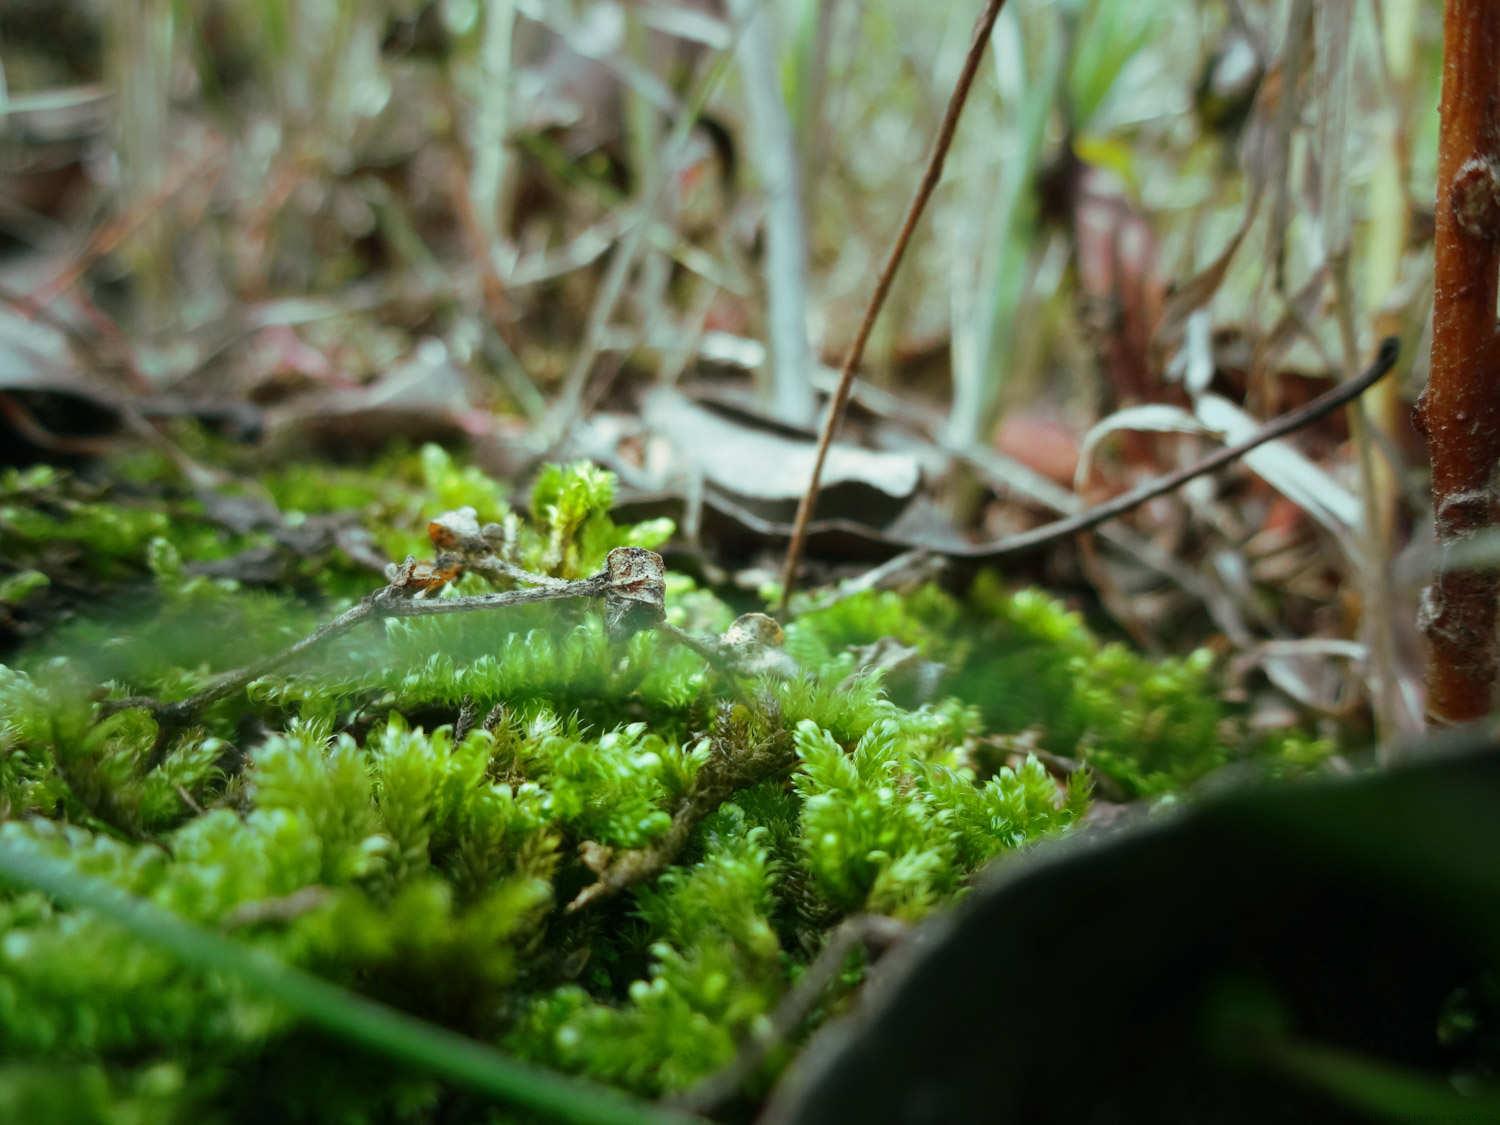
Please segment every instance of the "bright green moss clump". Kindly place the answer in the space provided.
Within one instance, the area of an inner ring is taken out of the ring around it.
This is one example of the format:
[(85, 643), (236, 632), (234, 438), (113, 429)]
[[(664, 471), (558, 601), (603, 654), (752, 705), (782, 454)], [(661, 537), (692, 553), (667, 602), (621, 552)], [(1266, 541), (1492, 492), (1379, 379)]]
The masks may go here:
[[(755, 1035), (834, 925), (857, 911), (916, 920), (960, 894), (979, 865), (1074, 824), (1090, 800), (1086, 773), (1061, 778), (1014, 747), (1020, 734), (1136, 793), (1161, 793), (1210, 770), (1234, 754), (1236, 718), (1216, 699), (1206, 656), (1157, 663), (1097, 641), (1055, 601), (982, 582), (965, 604), (940, 591), (862, 595), (793, 622), (786, 644), (803, 671), (731, 685), (698, 654), (651, 631), (611, 642), (591, 605), (555, 602), (512, 611), (395, 621), (357, 631), (207, 708), (190, 725), (164, 729), (143, 709), (100, 718), (100, 693), (185, 697), (219, 671), (280, 648), (378, 583), (330, 543), (299, 562), (312, 589), (260, 588), (198, 564), (270, 541), (261, 532), (209, 548), (209, 515), (185, 499), (186, 523), (69, 495), (64, 477), (6, 477), (0, 535), (20, 557), (8, 583), (76, 579), (79, 559), (47, 549), (49, 539), (80, 544), (104, 593), (98, 606), (0, 665), (0, 835), (9, 847), (41, 850), (215, 932), (529, 1059), (654, 1096), (682, 1089), (729, 1063), (745, 1036)], [(97, 918), (14, 889), (0, 896), (0, 1117), (44, 1104), (77, 1121), (328, 1120), (488, 1120), (474, 1105), (425, 1078), (332, 1049), (283, 1010), (230, 981), (198, 978)], [(671, 525), (615, 526), (612, 477), (586, 464), (543, 471), (521, 516), (498, 484), (433, 447), (369, 471), (286, 468), (264, 483), (285, 512), (352, 511), (381, 547), (398, 556), (425, 544), (426, 521), (446, 508), (473, 507), (511, 564), (566, 579), (590, 574), (613, 546), (661, 544)], [(734, 613), (711, 593), (671, 578), (669, 616), (698, 632), (722, 630)], [(667, 848), (646, 879), (573, 912), (564, 908), (611, 863)], [(923, 688), (865, 666), (855, 649), (885, 637), (913, 648), (929, 667)], [(1293, 740), (1260, 752), (1291, 767), (1318, 757), (1320, 744)], [(493, 588), (471, 573), (438, 597)], [(129, 590), (134, 613), (110, 615), (109, 598)], [(754, 1082), (769, 1083), (785, 1051)]]
[(835, 659), (841, 648), (893, 637), (943, 665), (939, 688), (979, 708), (985, 728), (996, 734), (1030, 734), (1040, 748), (1087, 764), (1133, 795), (1160, 795), (1190, 783), (1231, 761), (1252, 755), (1275, 769), (1313, 766), (1333, 752), (1329, 744), (1295, 733), (1259, 740), (1248, 755), (1252, 740), (1233, 710), (1220, 701), (1213, 658), (1204, 650), (1181, 658), (1149, 659), (1117, 643), (1101, 644), (1078, 615), (1036, 589), (1006, 592), (992, 575), (983, 575), (970, 593), (967, 606), (932, 586), (906, 598), (892, 593), (866, 593), (808, 615), (791, 626), (787, 645), (809, 665)]

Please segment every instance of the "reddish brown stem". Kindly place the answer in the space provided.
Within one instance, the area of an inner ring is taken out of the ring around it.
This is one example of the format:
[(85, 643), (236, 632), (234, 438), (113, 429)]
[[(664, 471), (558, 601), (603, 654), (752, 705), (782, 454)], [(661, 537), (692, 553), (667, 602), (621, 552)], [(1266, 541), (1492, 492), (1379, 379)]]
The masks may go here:
[[(1497, 289), (1500, 285), (1500, 66), (1500, 5), (1490, 0), (1447, 0), (1445, 7), (1444, 58), (1437, 182), (1433, 332), (1430, 379), (1419, 408), (1429, 444), (1437, 541), (1441, 552), (1496, 524), (1495, 471), (1500, 462), (1500, 351), (1496, 328)], [(1461, 723), (1489, 713), (1497, 666), (1496, 605), (1500, 576), (1495, 570), (1450, 569), (1445, 565), (1423, 598), (1422, 625), (1429, 647), (1427, 716), (1435, 724)]]
[(965, 62), (947, 106), (927, 166), (883, 268), (852, 343), (840, 369), (839, 380), (826, 413), (807, 490), (800, 501), (782, 573), (780, 611), (784, 613), (792, 593), (828, 450), (844, 413), (863, 351), (915, 228), (939, 180), (956, 127), (994, 25), (1006, 0), (988, 0), (977, 20)]

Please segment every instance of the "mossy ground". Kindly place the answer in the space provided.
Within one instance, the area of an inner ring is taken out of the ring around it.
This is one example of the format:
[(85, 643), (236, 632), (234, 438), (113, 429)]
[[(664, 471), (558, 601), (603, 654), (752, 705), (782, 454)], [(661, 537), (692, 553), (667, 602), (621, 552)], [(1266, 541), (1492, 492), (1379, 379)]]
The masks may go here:
[[(1209, 655), (1155, 661), (1095, 639), (1080, 618), (1049, 597), (983, 577), (963, 599), (930, 586), (913, 594), (867, 592), (794, 619), (785, 646), (803, 671), (732, 686), (696, 653), (651, 631), (611, 642), (592, 607), (570, 603), (369, 625), (209, 708), (187, 728), (163, 730), (144, 709), (100, 718), (99, 699), (144, 693), (180, 699), (220, 672), (286, 645), (381, 582), (335, 542), (297, 553), (266, 530), (230, 531), (162, 465), (140, 457), (90, 483), (49, 468), (0, 477), (0, 606), (19, 639), (0, 675), (0, 833), (12, 846), (46, 852), (211, 930), (527, 1059), (656, 1098), (721, 1069), (756, 1032), (841, 919), (867, 911), (914, 921), (959, 895), (978, 866), (1076, 824), (1090, 801), (1087, 773), (1061, 779), (1016, 746), (1071, 759), (1131, 796), (1170, 794), (1234, 758), (1298, 767), (1330, 751), (1307, 737), (1252, 738), (1219, 696)], [(168, 954), (31, 891), (9, 890), (0, 901), (0, 1119), (117, 1122), (498, 1120), (506, 1116), (428, 1080), (338, 1049), (241, 984), (184, 973)], [(569, 579), (591, 573), (612, 546), (661, 544), (670, 525), (615, 526), (610, 476), (584, 465), (545, 471), (520, 513), (504, 487), (433, 446), (364, 468), (290, 465), (257, 480), (293, 526), (326, 512), (350, 516), (389, 558), (424, 552), (427, 520), (463, 505), (504, 527), (511, 562)], [(571, 914), (563, 908), (594, 877), (588, 858), (647, 848), (661, 839), (708, 764), (759, 753), (780, 745), (791, 770), (772, 770), (719, 801), (660, 875)], [(670, 576), (668, 619), (697, 633), (718, 633), (735, 615), (714, 593)], [(938, 668), (920, 689), (862, 666), (859, 648), (892, 637)], [(254, 586), (234, 565), (253, 551), (283, 555), (276, 580)], [(772, 1082), (785, 1049), (758, 1075), (748, 1095)], [(492, 588), (467, 574), (462, 593)], [(816, 1018), (838, 1009), (837, 989)]]

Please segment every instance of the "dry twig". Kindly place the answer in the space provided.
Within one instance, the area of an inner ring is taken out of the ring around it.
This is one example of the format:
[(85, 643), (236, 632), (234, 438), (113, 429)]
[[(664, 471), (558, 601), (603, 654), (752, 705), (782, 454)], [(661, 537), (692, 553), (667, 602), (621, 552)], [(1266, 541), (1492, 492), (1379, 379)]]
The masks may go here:
[(587, 578), (567, 583), (521, 571), (520, 575), (534, 584), (531, 588), (440, 600), (422, 600), (415, 596), (446, 580), (445, 576), (428, 577), (410, 557), (391, 573), (389, 582), (294, 644), (248, 665), (219, 675), (208, 687), (178, 702), (163, 702), (146, 696), (104, 701), (102, 707), (106, 714), (139, 707), (150, 711), (164, 726), (189, 721), (202, 709), (329, 640), (352, 630), (365, 620), (439, 615), (506, 608), (549, 600), (576, 598), (605, 600), (606, 628), (617, 636), (660, 621), (665, 602), (662, 557), (643, 548), (623, 547), (610, 551), (603, 570)]
[(741, 749), (715, 740), (714, 757), (704, 764), (672, 818), (671, 825), (663, 835), (645, 847), (633, 849), (614, 856), (607, 850), (585, 844), (585, 861), (595, 870), (596, 880), (577, 894), (565, 909), (571, 914), (660, 874), (675, 861), (698, 824), (738, 790), (790, 771), (798, 760), (790, 732), (781, 731), (760, 745)]
[[(1369, 367), (1355, 378), (1339, 384), (1299, 408), (1273, 418), (1244, 440), (1221, 448), (1194, 463), (1143, 484), (1104, 502), (1035, 528), (988, 543), (967, 545), (962, 549), (925, 548), (935, 554), (991, 563), (1007, 556), (1025, 553), (1098, 527), (1161, 495), (1174, 491), (1195, 478), (1215, 472), (1262, 445), (1281, 438), (1312, 423), (1361, 395), (1393, 369), (1399, 350), (1396, 338), (1387, 338)], [(938, 443), (943, 450), (978, 467), (1002, 489), (1008, 485), (993, 468), (999, 459), (987, 451), (946, 443)], [(1033, 489), (1029, 498), (1051, 505), (1052, 501), (1038, 489)], [(1161, 566), (1166, 560), (1150, 557), (1151, 566)]]
[[(678, 805), (667, 832), (647, 846), (616, 854), (589, 841), (582, 848), (586, 863), (596, 873), (596, 881), (582, 890), (566, 908), (572, 913), (659, 874), (675, 861), (697, 825), (735, 792), (790, 771), (798, 760), (790, 733), (780, 729), (766, 739), (745, 745), (732, 738), (711, 738), (712, 757), (704, 763)], [(699, 637), (663, 621), (655, 626), (670, 639), (691, 649), (723, 674), (742, 702), (756, 706), (743, 681), (758, 676), (787, 677), (800, 671), (792, 657), (781, 649), (782, 628), (767, 615), (752, 612), (740, 616), (717, 638)]]
[(1383, 341), (1373, 363), (1357, 377), (1337, 385), (1303, 406), (1272, 419), (1244, 441), (1223, 447), (1196, 462), (1148, 482), (1074, 515), (1004, 539), (986, 552), (986, 558), (1032, 550), (1040, 546), (1090, 530), (1151, 500), (1180, 488), (1192, 479), (1217, 471), (1262, 445), (1295, 432), (1358, 397), (1393, 368), (1399, 353), (1399, 342), (1393, 337)]
[(670, 1103), (689, 1112), (708, 1113), (728, 1103), (763, 1065), (774, 1048), (790, 1040), (818, 1004), (826, 990), (842, 970), (850, 953), (861, 945), (878, 954), (904, 940), (909, 931), (905, 923), (884, 915), (856, 915), (845, 920), (830, 936), (826, 944), (793, 987), (783, 997), (771, 1016), (769, 1027), (746, 1040), (730, 1064), (670, 1099)]
[(823, 466), (849, 397), (855, 373), (876, 319), (889, 292), (896, 273), (917, 224), (940, 179), (946, 156), (991, 32), (1006, 0), (986, 0), (985, 8), (977, 20), (968, 53), (948, 105), (923, 176), (880, 275), (854, 339), (840, 369), (839, 382), (828, 405), (807, 490), (800, 501), (782, 572), (780, 611), (784, 613), (795, 586), (797, 571), (807, 536), (807, 528), (816, 503)]

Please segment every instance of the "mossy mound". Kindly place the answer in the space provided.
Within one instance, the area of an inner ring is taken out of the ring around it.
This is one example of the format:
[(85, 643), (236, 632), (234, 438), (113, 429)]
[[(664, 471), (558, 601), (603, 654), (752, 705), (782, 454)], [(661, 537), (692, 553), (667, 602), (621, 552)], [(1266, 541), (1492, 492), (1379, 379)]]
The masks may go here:
[[(612, 547), (661, 544), (671, 525), (615, 526), (611, 476), (584, 464), (544, 471), (522, 517), (497, 483), (432, 446), (364, 470), (290, 466), (258, 482), (282, 522), (230, 528), (214, 504), (180, 490), (163, 467), (137, 462), (106, 487), (41, 469), (0, 478), (0, 599), (29, 639), (0, 670), (0, 839), (9, 850), (45, 854), (243, 945), (532, 1061), (657, 1098), (686, 1088), (730, 1063), (845, 917), (870, 911), (914, 921), (957, 897), (980, 865), (1077, 823), (1089, 804), (1089, 772), (1134, 795), (1170, 793), (1234, 758), (1301, 764), (1329, 749), (1303, 737), (1253, 738), (1218, 696), (1208, 655), (1155, 662), (1099, 640), (1054, 599), (982, 579), (963, 600), (931, 587), (907, 595), (870, 591), (803, 614), (786, 627), (787, 665), (736, 677), (655, 629), (612, 640), (589, 604), (560, 603), (369, 625), (209, 706), (187, 724), (162, 725), (144, 708), (103, 715), (101, 700), (139, 694), (182, 699), (228, 669), (285, 646), (380, 583), (337, 536), (300, 542), (285, 529), (336, 511), (392, 558), (421, 548), (428, 519), (459, 506), (496, 525), (509, 564), (561, 580), (589, 575)], [(185, 973), (170, 953), (127, 936), (113, 923), (18, 887), (0, 899), (0, 1118), (81, 1121), (442, 1121), (508, 1119), (417, 1071), (388, 1066), (309, 1031), (297, 1014), (233, 980)], [(730, 624), (733, 610), (682, 575), (668, 577), (668, 621), (710, 637)], [(617, 894), (579, 897), (611, 863), (642, 856), (648, 873)], [(910, 683), (870, 653), (892, 638), (929, 670)], [(257, 584), (242, 559), (283, 553), (279, 579)], [(469, 572), (432, 597), (502, 589)], [(749, 1098), (766, 1089), (787, 1058), (782, 1050), (750, 1081)], [(1058, 777), (1059, 757), (1085, 767)]]

